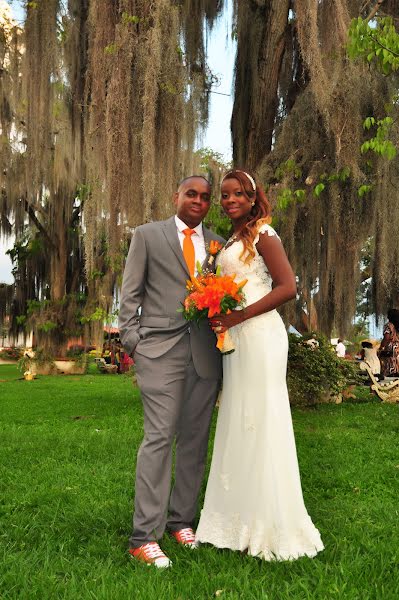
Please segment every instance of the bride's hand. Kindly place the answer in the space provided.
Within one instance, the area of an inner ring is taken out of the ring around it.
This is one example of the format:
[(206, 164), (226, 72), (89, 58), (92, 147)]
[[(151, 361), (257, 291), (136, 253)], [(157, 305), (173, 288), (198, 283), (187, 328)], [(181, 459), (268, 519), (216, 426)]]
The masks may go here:
[(209, 321), (209, 323), (213, 330), (217, 333), (222, 333), (228, 329), (237, 325), (241, 323), (245, 320), (244, 315), (244, 310), (238, 310), (240, 311), (235, 310), (230, 312), (229, 314), (217, 315), (213, 316)]

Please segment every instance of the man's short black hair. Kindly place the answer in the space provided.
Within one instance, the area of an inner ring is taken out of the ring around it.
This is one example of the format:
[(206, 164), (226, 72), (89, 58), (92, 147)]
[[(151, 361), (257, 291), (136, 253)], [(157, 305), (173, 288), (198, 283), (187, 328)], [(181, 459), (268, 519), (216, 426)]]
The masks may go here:
[(191, 175), (184, 178), (178, 183), (178, 187), (177, 189), (179, 190), (182, 184), (188, 180), (194, 178), (201, 178), (206, 181), (210, 188), (212, 186), (206, 177), (202, 175), (198, 175), (194, 174), (195, 175)]

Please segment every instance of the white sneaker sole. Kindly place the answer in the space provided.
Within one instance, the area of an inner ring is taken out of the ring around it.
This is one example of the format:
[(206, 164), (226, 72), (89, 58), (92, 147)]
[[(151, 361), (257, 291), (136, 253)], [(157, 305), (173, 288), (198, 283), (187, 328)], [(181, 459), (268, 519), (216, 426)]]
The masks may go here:
[(168, 557), (155, 559), (155, 561), (153, 562), (148, 562), (141, 560), (138, 559), (132, 555), (130, 555), (130, 560), (135, 562), (138, 563), (144, 564), (149, 567), (154, 567), (158, 569), (162, 569), (171, 567), (172, 566), (172, 562)]
[(169, 568), (172, 566), (172, 562), (167, 558), (158, 558), (160, 559), (156, 559), (153, 563), (147, 563), (148, 566), (154, 566), (159, 569)]

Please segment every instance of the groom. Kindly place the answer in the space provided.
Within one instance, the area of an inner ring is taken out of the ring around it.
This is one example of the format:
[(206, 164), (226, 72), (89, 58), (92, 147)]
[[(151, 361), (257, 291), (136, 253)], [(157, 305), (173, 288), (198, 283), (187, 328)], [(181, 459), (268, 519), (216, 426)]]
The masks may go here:
[[(221, 356), (215, 346), (216, 338), (205, 319), (200, 325), (188, 323), (179, 311), (186, 294), (186, 280), (196, 273), (197, 262), (208, 267), (212, 264), (206, 251), (211, 239), (225, 242), (203, 226), (202, 221), (209, 209), (211, 193), (209, 181), (200, 176), (190, 176), (182, 181), (174, 196), (176, 215), (165, 221), (144, 224), (135, 229), (124, 272), (120, 305), (119, 324), (120, 336), (124, 349), (134, 357), (137, 379), (140, 388), (144, 414), (144, 436), (137, 458), (133, 528), (129, 552), (136, 559), (161, 567), (168, 567), (171, 563), (157, 543), (167, 529), (179, 544), (192, 548), (196, 547), (193, 525), (206, 459), (210, 422), (221, 373)], [(175, 483), (170, 495), (173, 440), (176, 440), (175, 469)]]

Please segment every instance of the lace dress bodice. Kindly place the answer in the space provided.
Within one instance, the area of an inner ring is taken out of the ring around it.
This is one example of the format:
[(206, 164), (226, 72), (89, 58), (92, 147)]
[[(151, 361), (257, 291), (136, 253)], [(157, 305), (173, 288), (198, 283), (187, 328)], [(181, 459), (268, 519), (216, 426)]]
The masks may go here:
[(217, 263), (221, 268), (224, 275), (236, 275), (235, 280), (238, 282), (244, 279), (248, 279), (244, 289), (246, 300), (246, 305), (252, 304), (270, 292), (272, 288), (272, 279), (269, 273), (262, 257), (258, 252), (256, 248), (260, 234), (265, 234), (278, 237), (275, 231), (270, 225), (264, 224), (259, 229), (258, 234), (254, 240), (253, 244), (255, 256), (249, 263), (244, 263), (240, 258), (243, 248), (243, 242), (240, 240), (231, 244), (227, 243), (218, 256)]

